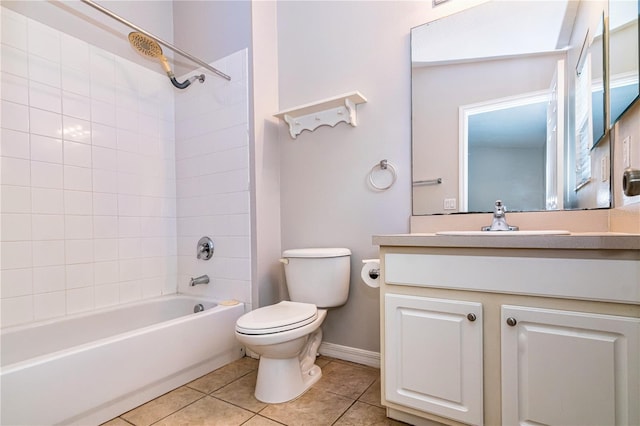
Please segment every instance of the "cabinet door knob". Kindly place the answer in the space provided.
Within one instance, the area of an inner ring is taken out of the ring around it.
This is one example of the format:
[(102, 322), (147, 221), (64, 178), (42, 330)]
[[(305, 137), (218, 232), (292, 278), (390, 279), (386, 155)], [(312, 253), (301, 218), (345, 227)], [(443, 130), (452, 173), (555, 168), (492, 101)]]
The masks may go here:
[(475, 314), (474, 313), (470, 313), (467, 315), (467, 319), (472, 322), (476, 320), (477, 318)]
[(508, 317), (506, 321), (507, 325), (512, 326), (512, 327), (516, 325), (517, 324), (517, 320), (515, 318), (511, 317)]

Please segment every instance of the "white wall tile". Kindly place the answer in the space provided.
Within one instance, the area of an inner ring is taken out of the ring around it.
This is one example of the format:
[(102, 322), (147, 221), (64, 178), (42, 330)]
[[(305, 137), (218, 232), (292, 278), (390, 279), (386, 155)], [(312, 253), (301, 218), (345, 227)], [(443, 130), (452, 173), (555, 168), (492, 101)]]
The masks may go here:
[(61, 87), (61, 68), (59, 63), (33, 54), (28, 54), (28, 73), (30, 80), (59, 88)]
[(120, 299), (121, 303), (131, 302), (142, 299), (142, 289), (140, 281), (136, 280), (137, 281), (125, 281), (120, 284)]
[(117, 216), (118, 212), (117, 199), (117, 194), (102, 193), (98, 193), (94, 192), (92, 195), (93, 203), (93, 212), (95, 215), (106, 216)]
[(91, 104), (89, 97), (74, 93), (66, 90), (62, 92), (62, 111), (64, 115), (70, 116), (86, 120), (90, 120), (91, 116), (90, 112)]
[(32, 188), (32, 204), (31, 208), (33, 213), (48, 214), (64, 214), (64, 191), (56, 189)]
[(91, 215), (93, 212), (93, 195), (91, 192), (77, 191), (71, 191), (65, 190), (64, 193), (65, 213), (72, 215)]
[(30, 161), (23, 159), (7, 157), (0, 157), (0, 180), (3, 184), (19, 186), (30, 186), (31, 179), (30, 172)]
[(92, 170), (93, 169), (66, 165), (64, 167), (64, 189), (82, 191), (92, 191), (93, 188), (92, 183)]
[(29, 132), (29, 109), (27, 106), (7, 101), (2, 100), (1, 105), (1, 111), (0, 122), (3, 128), (25, 132)]
[(0, 187), (2, 200), (0, 204), (0, 211), (3, 213), (31, 213), (31, 188), (27, 187), (7, 185), (3, 183)]
[(93, 261), (93, 242), (91, 239), (73, 240), (66, 239), (65, 242), (65, 263), (67, 264), (88, 263)]
[(43, 215), (37, 214), (32, 214), (32, 220), (33, 240), (62, 240), (65, 236), (65, 221), (63, 215), (47, 214)]
[(66, 289), (86, 287), (92, 286), (94, 282), (94, 268), (92, 263), (82, 264), (66, 265)]
[(27, 49), (27, 18), (4, 7), (1, 14), (0, 39), (3, 45), (11, 46), (26, 51)]
[[(141, 221), (139, 217), (130, 217), (122, 216), (118, 218), (118, 236), (121, 238), (136, 238), (141, 236)], [(145, 222), (149, 220), (146, 218)]]
[[(116, 121), (115, 104), (104, 101), (98, 99), (92, 98), (91, 101), (91, 110), (92, 120), (94, 123), (94, 128), (96, 123), (98, 123), (107, 126), (113, 127), (115, 132)], [(115, 149), (115, 136), (113, 139), (113, 146)]]
[(57, 31), (37, 21), (28, 18), (27, 24), (28, 38), (28, 49), (29, 53), (42, 57), (54, 62), (60, 62), (60, 32)]
[(29, 133), (21, 132), (2, 128), (4, 129), (0, 129), (0, 152), (2, 156), (9, 157), (28, 159), (30, 158), (30, 150)]
[(117, 169), (117, 151), (114, 149), (101, 147), (94, 144), (92, 147), (92, 167), (95, 169), (109, 170), (116, 171)]
[(128, 281), (137, 280), (141, 278), (141, 259), (120, 259), (118, 263), (119, 263), (119, 281)]
[(157, 278), (151, 278), (149, 279), (145, 279), (141, 280), (141, 289), (143, 298), (147, 298), (156, 297), (162, 295), (163, 287), (163, 281)]
[(11, 326), (29, 322), (33, 320), (33, 299), (31, 295), (27, 296), (10, 298), (2, 298), (0, 301), (1, 322), (3, 327)]
[(36, 82), (31, 82), (29, 89), (29, 104), (31, 107), (40, 109), (60, 114), (62, 112), (61, 89), (59, 88)]
[(66, 270), (64, 265), (56, 265), (58, 266), (38, 267), (33, 268), (33, 288), (34, 294), (37, 294), (61, 291), (66, 288)]
[[(93, 240), (94, 244), (94, 258), (95, 262), (117, 261), (118, 257), (118, 238), (97, 238)], [(117, 273), (117, 267), (116, 270)]]
[(118, 214), (121, 216), (140, 216), (141, 206), (141, 197), (134, 195), (118, 194)]
[(113, 283), (117, 283), (119, 279), (119, 261), (106, 261), (104, 262), (96, 262), (94, 265), (94, 281), (96, 285)]
[(91, 144), (91, 124), (89, 121), (65, 115), (62, 117), (63, 127), (63, 139), (66, 141), (74, 141), (87, 144)]
[(3, 72), (1, 74), (0, 96), (5, 100), (24, 105), (29, 105), (29, 89), (28, 80), (19, 76)]
[(93, 287), (86, 287), (84, 288), (80, 288), (67, 290), (66, 295), (66, 306), (67, 314), (79, 313), (91, 310), (94, 306), (94, 291)]
[(117, 144), (117, 148), (119, 151), (134, 152), (139, 152), (138, 137), (138, 133), (130, 130), (121, 128), (117, 128), (117, 135), (116, 140)]
[(35, 108), (30, 108), (29, 110), (30, 130), (32, 134), (47, 136), (53, 138), (60, 138), (62, 135), (62, 117), (60, 114)]
[(1, 250), (0, 265), (1, 269), (15, 269), (28, 268), (32, 266), (32, 241), (12, 241), (10, 242), (0, 242)]
[(119, 284), (108, 284), (106, 285), (96, 285), (95, 290), (95, 308), (106, 307), (116, 305), (119, 303)]
[(94, 169), (92, 170), (93, 188), (93, 192), (112, 193), (117, 193), (118, 189), (117, 172), (105, 170)]
[[(90, 78), (86, 71), (76, 69), (63, 65), (61, 68), (61, 86), (64, 91), (90, 98), (91, 94), (91, 89)], [(87, 111), (92, 111), (90, 107)], [(90, 105), (92, 101), (89, 99)]]
[(116, 238), (118, 235), (118, 218), (115, 216), (93, 216), (94, 228), (94, 238)]
[(31, 159), (35, 161), (50, 162), (52, 163), (63, 164), (63, 147), (62, 140), (54, 138), (33, 134), (31, 136)]
[(3, 270), (0, 272), (1, 278), (1, 285), (0, 292), (3, 298), (18, 297), (20, 296), (31, 295), (33, 291), (32, 268), (24, 268), (22, 269), (17, 269)]
[(34, 320), (44, 320), (64, 316), (66, 312), (66, 291), (58, 291), (49, 293), (37, 294), (33, 296), (34, 310)]
[(65, 238), (68, 240), (86, 240), (93, 238), (93, 217), (85, 215), (75, 215), (65, 214)]
[(140, 258), (142, 255), (142, 244), (140, 238), (118, 238), (118, 255), (121, 260), (125, 259), (129, 259)]
[(84, 41), (66, 34), (62, 33), (60, 38), (61, 44), (61, 63), (68, 67), (81, 71), (86, 74), (90, 67), (89, 44)]
[(48, 163), (37, 161), (31, 161), (31, 183), (33, 187), (41, 188), (62, 189), (63, 187), (63, 166), (59, 164)]
[(2, 71), (4, 72), (23, 77), (28, 75), (29, 71), (28, 60), (28, 55), (26, 51), (17, 49), (11, 46), (5, 45), (3, 36), (2, 41), (2, 47), (0, 50), (0, 55), (2, 62)]
[(64, 164), (68, 165), (91, 168), (92, 164), (92, 153), (91, 146), (84, 143), (76, 142), (65, 140), (63, 144), (64, 154)]
[(33, 241), (33, 267), (40, 267), (62, 265), (65, 263), (65, 244), (64, 240), (53, 240), (49, 241)]

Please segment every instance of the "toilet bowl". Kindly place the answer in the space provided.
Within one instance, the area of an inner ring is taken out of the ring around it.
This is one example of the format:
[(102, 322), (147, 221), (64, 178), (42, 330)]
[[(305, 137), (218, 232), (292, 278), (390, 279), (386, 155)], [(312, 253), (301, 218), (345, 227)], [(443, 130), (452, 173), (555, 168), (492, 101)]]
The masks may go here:
[(322, 332), (320, 327), (326, 316), (326, 310), (318, 309), (312, 304), (285, 301), (252, 311), (239, 319), (236, 325), (236, 338), (250, 350), (260, 355), (255, 395), (258, 400), (269, 403), (278, 403), (292, 400), (300, 395), (321, 378), (321, 369), (314, 364), (318, 348), (322, 339)]
[(237, 339), (251, 351), (260, 356), (255, 393), (256, 399), (268, 403), (279, 403), (289, 401), (303, 394), (307, 389), (321, 378), (321, 368), (314, 364), (322, 339), (322, 331), (320, 327), (327, 315), (327, 308), (340, 306), (347, 302), (350, 271), (350, 250), (341, 248), (322, 249), (301, 249), (285, 250), (280, 261), (284, 264), (286, 280), (291, 300), (256, 309), (245, 314), (237, 320), (235, 333)]

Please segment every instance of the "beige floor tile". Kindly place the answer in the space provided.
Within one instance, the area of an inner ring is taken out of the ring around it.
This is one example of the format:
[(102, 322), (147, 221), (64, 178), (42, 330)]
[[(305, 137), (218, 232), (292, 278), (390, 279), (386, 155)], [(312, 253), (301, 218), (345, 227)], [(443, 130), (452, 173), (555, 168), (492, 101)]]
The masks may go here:
[(183, 408), (204, 396), (204, 394), (193, 389), (183, 386), (159, 397), (128, 412), (119, 416), (127, 421), (137, 426), (147, 426)]
[(376, 379), (380, 377), (380, 371), (376, 369), (351, 363), (346, 363), (334, 361), (322, 368), (322, 378), (314, 386), (316, 389), (335, 393), (353, 399), (358, 399)]
[(261, 416), (259, 415), (255, 415), (255, 416), (245, 423), (244, 422), (242, 426), (281, 426), (282, 424)]
[(264, 408), (268, 405), (256, 399), (254, 395), (257, 376), (257, 371), (254, 371), (238, 379), (226, 386), (211, 394), (213, 396), (220, 399), (256, 413)]
[(101, 426), (131, 426), (131, 424), (122, 419), (118, 417), (107, 422), (102, 424)]
[(225, 402), (209, 396), (206, 396), (201, 399), (165, 418), (153, 426), (166, 426), (189, 425), (189, 426), (210, 425), (232, 426), (241, 425), (255, 414), (248, 411)]
[(219, 389), (237, 379), (252, 371), (257, 370), (258, 366), (258, 360), (248, 357), (244, 357), (216, 370), (191, 382), (186, 385), (187, 386), (208, 394)]
[(297, 399), (285, 403), (269, 405), (259, 413), (260, 415), (284, 424), (291, 426), (321, 426), (333, 424), (351, 405), (354, 401), (351, 399), (331, 393), (318, 390), (312, 387), (307, 392)]
[(404, 425), (406, 424), (386, 417), (385, 409), (360, 402), (356, 402), (341, 418), (335, 423), (335, 426), (372, 426), (395, 425)]
[(358, 400), (369, 404), (378, 406), (379, 407), (383, 407), (381, 404), (381, 379), (378, 377), (374, 382), (364, 393)]

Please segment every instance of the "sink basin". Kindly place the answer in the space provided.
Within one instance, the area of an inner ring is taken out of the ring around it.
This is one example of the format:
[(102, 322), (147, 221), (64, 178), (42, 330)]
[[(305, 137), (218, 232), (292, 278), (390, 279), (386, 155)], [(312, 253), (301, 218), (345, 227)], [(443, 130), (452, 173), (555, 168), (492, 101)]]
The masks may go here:
[(449, 236), (499, 236), (503, 237), (533, 235), (570, 235), (570, 232), (565, 230), (535, 230), (513, 231), (483, 231), (476, 230), (472, 231), (441, 231), (436, 233), (436, 235)]

